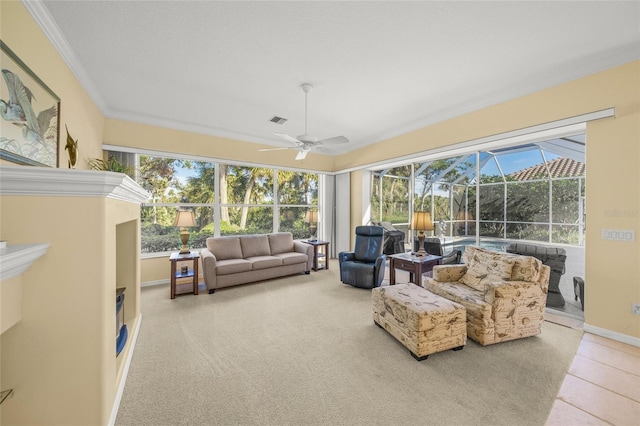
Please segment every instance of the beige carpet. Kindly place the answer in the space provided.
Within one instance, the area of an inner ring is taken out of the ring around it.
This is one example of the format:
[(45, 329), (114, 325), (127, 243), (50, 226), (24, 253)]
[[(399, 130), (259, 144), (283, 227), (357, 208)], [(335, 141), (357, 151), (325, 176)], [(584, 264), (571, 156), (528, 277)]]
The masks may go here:
[(426, 361), (418, 362), (390, 335), (372, 323), (370, 292), (340, 284), (336, 263), (331, 270), (220, 290), (214, 294), (186, 295), (170, 301), (168, 285), (142, 289), (142, 325), (117, 418), (118, 425), (543, 425), (580, 341), (582, 331), (546, 322), (539, 336), (483, 347), (470, 340), (462, 351), (448, 351), (432, 355)]

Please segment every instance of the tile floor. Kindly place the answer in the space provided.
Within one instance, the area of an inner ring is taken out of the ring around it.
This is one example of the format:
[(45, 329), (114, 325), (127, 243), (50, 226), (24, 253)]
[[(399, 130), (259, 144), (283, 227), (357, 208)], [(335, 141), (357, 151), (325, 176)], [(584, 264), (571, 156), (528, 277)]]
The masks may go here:
[(585, 333), (572, 364), (566, 375), (546, 424), (548, 426), (595, 425), (612, 425), (623, 426), (640, 425), (640, 348), (591, 334)]

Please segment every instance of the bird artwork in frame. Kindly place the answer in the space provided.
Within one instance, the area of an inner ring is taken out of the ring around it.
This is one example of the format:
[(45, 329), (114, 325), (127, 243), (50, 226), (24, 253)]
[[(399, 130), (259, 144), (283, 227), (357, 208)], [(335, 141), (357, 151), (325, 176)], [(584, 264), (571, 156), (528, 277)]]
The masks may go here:
[(0, 159), (19, 164), (39, 166), (58, 167), (60, 98), (24, 64), (4, 42), (0, 39), (0, 59), (2, 79), (0, 81)]

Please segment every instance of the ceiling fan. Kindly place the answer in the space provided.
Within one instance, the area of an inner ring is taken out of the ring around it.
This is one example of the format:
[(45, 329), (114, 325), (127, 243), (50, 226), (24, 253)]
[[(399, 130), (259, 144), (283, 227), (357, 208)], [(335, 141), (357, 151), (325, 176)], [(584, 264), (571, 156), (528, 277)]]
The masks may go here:
[(261, 149), (258, 151), (268, 151), (292, 149), (297, 149), (299, 151), (295, 159), (300, 160), (304, 159), (309, 151), (313, 149), (318, 150), (323, 150), (328, 151), (322, 147), (329, 145), (334, 145), (348, 143), (349, 141), (345, 136), (337, 136), (325, 139), (319, 140), (315, 137), (308, 134), (307, 127), (307, 96), (314, 86), (308, 83), (303, 83), (301, 88), (305, 95), (305, 130), (304, 134), (295, 137), (282, 133), (275, 133), (275, 135), (295, 144), (295, 147)]

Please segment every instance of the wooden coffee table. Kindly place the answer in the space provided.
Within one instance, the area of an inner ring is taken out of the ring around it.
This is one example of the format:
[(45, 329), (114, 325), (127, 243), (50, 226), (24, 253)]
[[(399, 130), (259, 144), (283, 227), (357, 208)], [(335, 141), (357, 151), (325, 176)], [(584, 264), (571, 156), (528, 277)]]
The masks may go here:
[(440, 264), (442, 257), (434, 255), (418, 256), (407, 253), (388, 255), (390, 262), (390, 285), (395, 285), (396, 283), (395, 270), (398, 269), (406, 271), (410, 273), (410, 281), (417, 285), (421, 285), (420, 278), (424, 273), (432, 271), (433, 267)]

